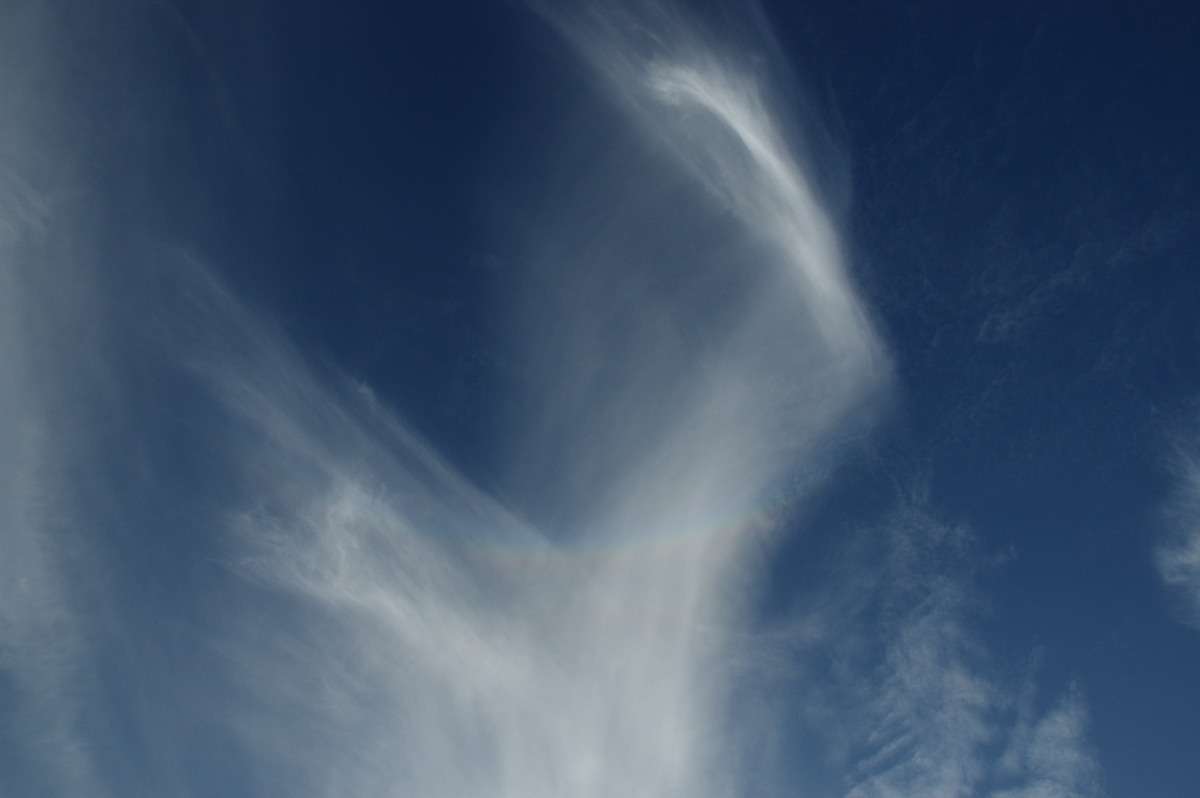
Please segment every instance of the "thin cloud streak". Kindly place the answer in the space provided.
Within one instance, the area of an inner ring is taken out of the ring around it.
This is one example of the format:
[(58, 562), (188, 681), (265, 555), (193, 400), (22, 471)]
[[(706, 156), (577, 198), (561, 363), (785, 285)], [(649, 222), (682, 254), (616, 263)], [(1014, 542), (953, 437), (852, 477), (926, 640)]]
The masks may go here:
[(1167, 539), (1158, 546), (1154, 554), (1155, 560), (1161, 579), (1177, 598), (1181, 618), (1190, 625), (1200, 628), (1200, 463), (1191, 449), (1180, 446), (1173, 463), (1176, 481), (1175, 495), (1167, 511), (1170, 529)]
[[(881, 367), (882, 354), (844, 268), (841, 243), (821, 200), (797, 144), (818, 130), (815, 119), (807, 119), (808, 131), (792, 113), (798, 92), (758, 7), (747, 3), (708, 26), (673, 2), (651, 1), (580, 6), (572, 3), (535, 3), (592, 65), (606, 88), (651, 137), (689, 169), (752, 234), (771, 244), (781, 264), (794, 278), (829, 347), (844, 352), (855, 368)], [(723, 24), (720, 35), (713, 33), (717, 24)]]
[(91, 334), (96, 315), (87, 295), (95, 283), (69, 266), (80, 225), (63, 224), (79, 207), (68, 133), (48, 119), (55, 104), (66, 99), (55, 81), (60, 64), (43, 47), (51, 13), (38, 7), (3, 14), (0, 24), (0, 106), (6, 110), (0, 129), (0, 676), (5, 684), (4, 719), (0, 732), (0, 791), (63, 795), (103, 796), (97, 763), (83, 729), (92, 724), (75, 697), (94, 682), (87, 665), (91, 652), (77, 587), (78, 566), (93, 552), (69, 519), (79, 505), (68, 475), (86, 458), (95, 441), (81, 437), (68, 444), (83, 428), (79, 418), (65, 419), (62, 414), (74, 410), (63, 396), (98, 373), (88, 358), (97, 354)]

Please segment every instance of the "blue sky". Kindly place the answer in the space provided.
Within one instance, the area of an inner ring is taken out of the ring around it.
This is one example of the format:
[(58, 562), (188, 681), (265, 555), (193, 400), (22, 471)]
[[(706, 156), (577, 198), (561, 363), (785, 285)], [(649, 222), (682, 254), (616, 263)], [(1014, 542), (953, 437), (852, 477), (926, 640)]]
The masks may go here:
[(1197, 792), (1200, 731), (1200, 325), (1196, 21), (1190, 11), (1134, 3), (689, 3), (652, 0), (366, 4), (17, 0), (0, 5), (0, 754), (0, 794), (18, 796), (811, 796), (1174, 797)]

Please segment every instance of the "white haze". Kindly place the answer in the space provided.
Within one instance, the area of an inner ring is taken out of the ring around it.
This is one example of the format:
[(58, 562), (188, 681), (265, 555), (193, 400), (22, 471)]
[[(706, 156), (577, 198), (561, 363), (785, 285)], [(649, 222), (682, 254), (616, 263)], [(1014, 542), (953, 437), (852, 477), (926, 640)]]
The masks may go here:
[[(97, 180), (77, 161), (107, 153), (89, 126), (112, 130), (71, 107), (81, 60), (62, 20), (97, 19), (67, 5), (4, 5), (0, 311), (3, 645), (6, 795), (538, 796), (734, 796), (796, 790), (804, 775), (762, 763), (782, 713), (756, 688), (785, 656), (796, 675), (783, 679), (807, 730), (833, 752), (847, 795), (957, 795), (994, 788), (1006, 795), (1091, 795), (1095, 783), (1077, 694), (1039, 715), (1028, 702), (1004, 701), (967, 632), (969, 577), (942, 574), (946, 532), (931, 522), (884, 525), (885, 565), (853, 564), (812, 589), (787, 631), (756, 634), (751, 609), (778, 504), (827, 478), (846, 439), (865, 434), (891, 380), (887, 357), (852, 286), (836, 230), (800, 149), (804, 128), (787, 111), (786, 68), (758, 20), (719, 38), (670, 5), (592, 4), (543, 12), (590, 66), (604, 101), (588, 109), (620, 144), (591, 146), (552, 197), (530, 192), (527, 222), (511, 241), (520, 274), (507, 324), (519, 364), (503, 502), (471, 483), (362, 384), (317, 369), (277, 326), (239, 301), (198, 256), (153, 227), (152, 198)], [(878, 628), (865, 622), (872, 600), (904, 609)], [(820, 659), (837, 661), (836, 678), (807, 670)]]

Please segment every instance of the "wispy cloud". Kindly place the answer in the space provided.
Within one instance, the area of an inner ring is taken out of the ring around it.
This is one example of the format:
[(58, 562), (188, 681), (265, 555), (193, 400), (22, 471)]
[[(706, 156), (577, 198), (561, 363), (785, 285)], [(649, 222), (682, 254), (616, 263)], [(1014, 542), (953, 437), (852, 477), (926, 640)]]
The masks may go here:
[[(82, 440), (80, 419), (59, 417), (68, 406), (62, 397), (94, 375), (87, 356), (97, 354), (89, 334), (96, 312), (86, 297), (93, 281), (70, 268), (74, 240), (79, 236), (78, 197), (69, 152), (70, 137), (47, 117), (64, 98), (55, 79), (60, 63), (46, 48), (45, 28), (53, 21), (49, 9), (36, 7), (0, 12), (0, 105), (7, 109), (0, 130), (0, 676), (5, 697), (0, 734), (0, 791), (97, 796), (108, 794), (99, 784), (97, 763), (86, 734), (87, 714), (75, 697), (93, 683), (87, 622), (80, 612), (79, 567), (93, 551), (71, 520), (79, 506), (70, 479), (91, 453), (92, 440)], [(76, 438), (78, 446), (66, 445), (66, 437)]]
[(265, 620), (242, 617), (248, 635), (229, 648), (248, 697), (238, 728), (248, 745), (277, 762), (275, 787), (295, 794), (548, 795), (727, 795), (745, 789), (738, 763), (750, 730), (731, 729), (729, 700), (749, 656), (741, 591), (766, 526), (759, 518), (787, 477), (829, 467), (828, 448), (886, 381), (886, 361), (847, 278), (834, 229), (772, 115), (768, 84), (715, 48), (686, 19), (639, 8), (637, 28), (656, 42), (651, 56), (618, 32), (634, 19), (615, 7), (563, 23), (639, 125), (631, 147), (587, 152), (572, 184), (535, 213), (522, 242), (527, 297), (512, 326), (529, 380), (517, 388), (530, 410), (512, 437), (509, 494), (521, 512), (507, 509), (469, 484), (401, 422), (366, 397), (322, 385), (282, 340), (263, 333), (237, 304), (214, 289), (203, 315), (212, 331), (242, 330), (235, 359), (217, 351), (202, 370), (253, 443), (239, 457), (254, 504), (231, 522), (244, 546), (242, 572), (294, 608), (269, 642), (258, 637)]
[(1166, 512), (1170, 528), (1167, 538), (1155, 551), (1155, 559), (1161, 578), (1178, 598), (1181, 616), (1190, 624), (1200, 628), (1200, 464), (1191, 448), (1181, 446), (1176, 451), (1174, 466), (1176, 485), (1174, 497)]
[(1088, 739), (1088, 716), (1085, 703), (1077, 686), (1073, 687), (1047, 711), (1038, 717), (1032, 709), (1032, 690), (1026, 690), (1018, 707), (1018, 722), (1009, 734), (1008, 747), (1000, 761), (997, 771), (1000, 781), (1017, 785), (994, 792), (995, 798), (1056, 798), (1070, 796), (1092, 796), (1101, 794), (1099, 769), (1094, 750)]
[(1036, 671), (1019, 680), (1004, 675), (975, 629), (987, 609), (974, 577), (980, 568), (991, 567), (968, 528), (936, 520), (919, 494), (908, 497), (884, 524), (851, 537), (831, 567), (833, 577), (802, 597), (796, 623), (784, 637), (797, 646), (805, 696), (804, 728), (827, 751), (832, 775), (841, 774), (846, 797), (865, 798), (888, 796), (1100, 796), (1097, 762), (1087, 738), (1085, 704), (1077, 687), (1049, 708), (1037, 709)]
[[(21, 113), (4, 135), (0, 273), (0, 409), (4, 680), (17, 691), (4, 725), (19, 765), (0, 770), (5, 791), (53, 795), (538, 796), (733, 796), (768, 788), (753, 767), (779, 713), (753, 698), (767, 666), (783, 661), (809, 732), (828, 753), (844, 796), (1094, 795), (1094, 774), (1078, 692), (1040, 713), (993, 673), (971, 623), (978, 609), (969, 533), (937, 522), (916, 499), (880, 530), (857, 538), (799, 604), (797, 624), (784, 635), (758, 634), (748, 605), (781, 508), (829, 473), (845, 440), (868, 429), (891, 380), (888, 359), (844, 265), (836, 224), (823, 205), (800, 123), (780, 97), (784, 66), (759, 17), (733, 29), (708, 28), (668, 3), (634, 2), (543, 9), (593, 69), (600, 96), (587, 106), (590, 121), (620, 132), (619, 143), (543, 142), (573, 154), (575, 164), (542, 195), (517, 196), (530, 213), (510, 245), (521, 276), (508, 315), (517, 408), (497, 479), (505, 500), (473, 483), (360, 382), (316, 366), (276, 323), (243, 303), (192, 248), (170, 245), (144, 195), (161, 182), (152, 163), (116, 213), (105, 213), (110, 183), (81, 174), (76, 192), (28, 165), (59, 161), (58, 144), (38, 132), (58, 119), (52, 97), (7, 68), (0, 87)], [(67, 41), (40, 34), (13, 51), (53, 65)]]
[[(12, 173), (5, 181), (6, 204), (22, 209), (5, 229), (6, 368), (6, 506), (15, 531), (6, 537), (6, 674), (28, 708), (25, 768), (7, 771), (11, 790), (31, 790), (51, 760), (66, 764), (50, 794), (193, 793), (236, 781), (247, 795), (725, 795), (735, 790), (738, 749), (727, 718), (746, 642), (740, 589), (785, 478), (826, 469), (830, 447), (886, 381), (886, 363), (844, 270), (836, 235), (772, 108), (770, 82), (682, 17), (648, 7), (613, 8), (573, 20), (569, 31), (613, 91), (634, 104), (594, 104), (596, 119), (636, 119), (624, 150), (600, 150), (537, 217), (522, 245), (526, 301), (513, 313), (514, 350), (524, 353), (528, 413), (513, 432), (509, 470), (514, 510), (474, 487), (359, 383), (319, 373), (276, 326), (245, 307), (195, 256), (160, 243), (170, 237), (136, 191), (119, 197), (124, 214), (106, 214), (100, 180), (81, 173), (78, 201), (52, 218), (35, 214), (54, 186)], [(35, 131), (55, 119), (52, 104), (28, 108), (10, 156), (23, 165), (58, 155)], [(29, 45), (54, 66), (68, 43), (53, 24)], [(94, 571), (69, 586), (71, 540), (95, 552)], [(656, 43), (651, 56), (617, 29), (635, 18)], [(120, 265), (100, 242), (125, 240)], [(33, 95), (10, 70), (5, 88)], [(160, 184), (149, 164), (138, 191)], [(26, 247), (30, 236), (51, 226), (55, 234)], [(89, 118), (76, 126), (86, 153)], [(105, 227), (104, 238), (68, 235)]]

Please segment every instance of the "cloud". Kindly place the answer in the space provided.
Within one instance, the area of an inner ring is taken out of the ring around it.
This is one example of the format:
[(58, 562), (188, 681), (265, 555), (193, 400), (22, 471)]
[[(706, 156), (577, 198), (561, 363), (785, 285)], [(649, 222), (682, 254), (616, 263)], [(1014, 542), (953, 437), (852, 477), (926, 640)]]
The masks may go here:
[[(863, 423), (861, 412), (886, 382), (886, 361), (846, 276), (834, 230), (805, 174), (784, 144), (765, 92), (681, 19), (648, 16), (640, 23), (663, 48), (646, 61), (612, 27), (626, 24), (616, 6), (571, 23), (570, 33), (638, 123), (623, 145), (576, 154), (574, 181), (533, 212), (513, 261), (525, 264), (520, 304), (510, 315), (525, 414), (511, 436), (506, 473), (512, 510), (472, 486), (400, 420), (351, 389), (325, 386), (297, 354), (218, 289), (202, 290), (204, 341), (238, 330), (237, 342), (210, 348), (200, 371), (236, 421), (228, 438), (252, 441), (236, 457), (253, 504), (230, 521), (243, 547), (240, 571), (285, 607), (286, 622), (265, 640), (253, 608), (238, 620), (247, 630), (227, 648), (246, 695), (236, 725), (247, 746), (273, 763), (268, 789), (292, 794), (549, 795), (727, 795), (745, 789), (738, 763), (755, 731), (730, 728), (731, 702), (747, 658), (743, 590), (770, 523), (762, 508), (797, 470), (824, 471), (840, 437)], [(597, 125), (613, 111), (596, 104)]]
[(1037, 709), (1035, 670), (1019, 681), (1003, 676), (975, 629), (986, 608), (975, 582), (976, 572), (987, 565), (970, 530), (960, 525), (948, 525), (930, 515), (920, 491), (905, 499), (884, 523), (852, 537), (834, 558), (833, 577), (802, 596), (795, 625), (783, 636), (795, 646), (804, 709), (801, 735), (821, 741), (831, 773), (845, 786), (836, 793), (852, 798), (881, 798), (885, 796), (1100, 796), (1096, 759), (1087, 739), (1085, 702), (1076, 686), (1049, 709)]
[(1087, 738), (1088, 715), (1084, 701), (1077, 686), (1073, 686), (1052, 708), (1039, 718), (1033, 715), (1029, 694), (1018, 708), (1018, 723), (1010, 734), (1009, 746), (1000, 762), (999, 772), (1003, 778), (1016, 781), (1022, 785), (994, 792), (994, 798), (1065, 798), (1069, 796), (1100, 795), (1099, 771), (1094, 752)]
[(51, 124), (46, 115), (64, 97), (56, 80), (59, 64), (43, 47), (53, 14), (40, 7), (4, 14), (0, 30), (0, 104), (7, 108), (0, 134), (0, 528), (0, 672), (5, 696), (0, 732), (0, 785), (24, 784), (27, 793), (91, 796), (107, 794), (97, 786), (98, 766), (82, 729), (89, 721), (73, 697), (93, 681), (86, 663), (91, 652), (87, 625), (79, 612), (78, 576), (91, 550), (68, 520), (78, 506), (70, 482), (71, 471), (85, 458), (90, 441), (80, 440), (77, 447), (65, 445), (64, 438), (79, 436), (82, 424), (59, 416), (66, 406), (62, 396), (96, 376), (87, 359), (97, 351), (89, 335), (95, 314), (84, 296), (92, 283), (71, 268), (72, 248), (80, 236), (76, 179), (68, 153), (71, 137)]
[(757, 5), (744, 5), (736, 15), (716, 13), (715, 19), (702, 20), (669, 0), (610, 4), (600, 7), (567, 3), (536, 4), (594, 68), (604, 87), (652, 139), (711, 191), (711, 198), (741, 222), (752, 236), (768, 245), (781, 266), (799, 284), (801, 296), (829, 346), (844, 351), (855, 367), (879, 367), (880, 351), (842, 263), (842, 246), (816, 186), (811, 146), (821, 140), (817, 116), (810, 114), (802, 125), (793, 110), (803, 93), (793, 80)]
[(1168, 517), (1172, 528), (1168, 537), (1155, 551), (1155, 559), (1161, 579), (1178, 598), (1181, 616), (1189, 624), (1200, 627), (1200, 520), (1200, 463), (1187, 448), (1179, 448), (1175, 460), (1176, 488), (1174, 498), (1168, 510)]
[[(846, 432), (860, 430), (887, 380), (886, 360), (847, 277), (833, 225), (782, 132), (766, 78), (681, 17), (650, 12), (639, 24), (659, 45), (648, 61), (615, 28), (626, 12), (614, 7), (571, 23), (571, 35), (624, 104), (594, 103), (596, 123), (629, 128), (622, 149), (599, 147), (551, 203), (539, 205), (519, 249), (524, 275), (510, 319), (526, 411), (513, 427), (505, 471), (510, 503), (482, 492), (359, 382), (316, 367), (276, 324), (241, 302), (159, 211), (180, 199), (171, 147), (121, 150), (122, 131), (150, 132), (170, 116), (126, 85), (124, 116), (76, 120), (77, 150), (97, 161), (76, 176), (72, 202), (52, 210), (53, 181), (6, 172), (4, 202), (21, 210), (5, 230), (6, 358), (4, 508), (16, 531), (5, 538), (5, 678), (19, 692), (6, 730), (27, 727), (4, 789), (49, 794), (497, 795), (727, 796), (740, 787), (739, 757), (756, 732), (731, 728), (731, 701), (747, 659), (743, 592), (786, 486), (825, 472)], [(62, 154), (36, 130), (55, 121), (57, 105), (6, 71), (6, 89), (43, 99), (19, 121), (27, 137), (9, 148), (20, 168)], [(40, 59), (66, 75), (87, 62), (56, 22), (28, 41)], [(62, 77), (60, 105), (83, 90)], [(100, 35), (86, 54), (114, 44)]]
[[(827, 478), (848, 440), (868, 430), (891, 384), (888, 356), (858, 298), (814, 173), (816, 146), (782, 97), (792, 88), (759, 14), (732, 28), (706, 27), (665, 2), (544, 7), (543, 12), (592, 68), (598, 93), (580, 104), (589, 123), (617, 136), (541, 143), (546, 162), (572, 167), (512, 199), (528, 212), (504, 259), (519, 266), (504, 311), (514, 367), (513, 414), (491, 492), (472, 482), (365, 384), (314, 362), (269, 315), (246, 305), (146, 197), (187, 204), (166, 150), (144, 149), (144, 174), (82, 170), (69, 180), (33, 167), (60, 161), (59, 141), (40, 135), (73, 87), (22, 83), (21, 71), (2, 72), (4, 97), (41, 98), (4, 130), (3, 208), (0, 320), (2, 481), (3, 672), (16, 694), (3, 730), (16, 741), (0, 780), (6, 792), (56, 795), (537, 796), (733, 796), (770, 788), (754, 763), (786, 738), (763, 685), (786, 683), (845, 795), (1095, 795), (1082, 698), (1075, 692), (1042, 713), (994, 674), (971, 625), (979, 610), (970, 533), (933, 520), (921, 499), (910, 501), (885, 525), (834, 548), (838, 564), (801, 598), (796, 624), (779, 636), (757, 630), (751, 600), (783, 511)], [(52, 24), (17, 51), (56, 74), (71, 42)], [(64, 151), (110, 155), (83, 118)], [(100, 129), (143, 130), (137, 109)]]

